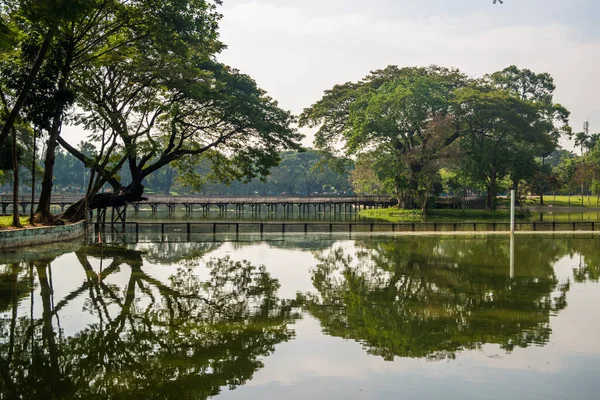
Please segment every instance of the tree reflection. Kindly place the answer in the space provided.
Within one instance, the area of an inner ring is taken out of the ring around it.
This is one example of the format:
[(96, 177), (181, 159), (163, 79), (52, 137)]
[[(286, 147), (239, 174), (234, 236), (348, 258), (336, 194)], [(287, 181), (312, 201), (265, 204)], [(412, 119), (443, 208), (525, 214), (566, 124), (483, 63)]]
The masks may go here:
[[(15, 335), (0, 338), (0, 388), (6, 397), (25, 398), (206, 398), (216, 395), (223, 386), (235, 387), (244, 383), (262, 366), (261, 358), (271, 353), (275, 345), (291, 339), (294, 333), (287, 327), (297, 316), (294, 302), (281, 300), (275, 295), (280, 285), (262, 267), (258, 268), (246, 262), (235, 262), (227, 258), (206, 261), (207, 279), (201, 279), (191, 266), (180, 265), (166, 282), (152, 276), (143, 269), (144, 258), (140, 252), (119, 248), (92, 247), (75, 252), (86, 278), (79, 287), (55, 304), (51, 283), (52, 259), (41, 260), (29, 265), (29, 276), (36, 279), (40, 292), (31, 298), (32, 305), (42, 309), (41, 315), (16, 315), (0, 320), (1, 330), (14, 325)], [(76, 334), (66, 337), (60, 326), (61, 311), (78, 296), (85, 296), (84, 310), (93, 315), (95, 321)], [(116, 273), (128, 272), (124, 284), (111, 283), (111, 277)], [(92, 267), (99, 257), (103, 263), (101, 272)]]
[(578, 266), (574, 270), (574, 278), (576, 282), (584, 282), (588, 281), (597, 282), (600, 280), (600, 253), (597, 239), (595, 240), (577, 238), (573, 239), (571, 244), (573, 252), (575, 252), (579, 258)]
[(360, 341), (368, 352), (392, 361), (396, 356), (424, 358), (435, 360), (454, 358), (457, 351), (477, 348), (486, 343), (496, 343), (507, 351), (532, 344), (544, 344), (549, 340), (550, 330), (549, 316), (565, 307), (568, 284), (560, 284), (554, 274), (553, 263), (565, 251), (554, 241), (540, 241), (533, 252), (530, 242), (517, 240), (515, 252), (517, 274), (513, 280), (509, 275), (509, 244), (507, 239), (490, 238), (449, 240), (435, 237), (417, 239), (387, 239), (356, 242), (356, 250), (349, 251), (340, 247), (318, 254), (319, 263), (313, 272), (313, 283), (319, 294), (309, 296), (308, 306), (312, 314), (319, 319), (327, 334)]
[(144, 258), (150, 262), (160, 264), (185, 263), (197, 262), (208, 253), (217, 249), (222, 246), (222, 243), (204, 242), (161, 242), (163, 243), (140, 244), (136, 247), (142, 247), (144, 251)]

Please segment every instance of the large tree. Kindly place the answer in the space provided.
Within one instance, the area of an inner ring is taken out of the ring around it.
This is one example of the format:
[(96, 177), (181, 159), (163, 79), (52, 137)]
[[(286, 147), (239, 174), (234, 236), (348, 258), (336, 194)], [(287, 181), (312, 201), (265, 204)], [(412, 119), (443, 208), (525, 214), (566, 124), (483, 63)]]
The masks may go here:
[(24, 65), (23, 83), (16, 93), (8, 111), (3, 119), (4, 124), (0, 133), (0, 146), (5, 142), (11, 130), (14, 126), (34, 84), (50, 48), (59, 24), (63, 21), (73, 21), (79, 14), (87, 12), (88, 0), (52, 0), (41, 2), (26, 0), (6, 0), (0, 12), (0, 47), (4, 54), (18, 53), (32, 40), (39, 41), (39, 47), (35, 52), (35, 56), (30, 64)]
[[(379, 157), (386, 157), (389, 161), (388, 167), (394, 174), (395, 195), (405, 207), (412, 208), (417, 204), (424, 209), (431, 193), (424, 182), (430, 181), (431, 168), (427, 167), (432, 160), (445, 158), (440, 155), (461, 136), (460, 127), (452, 117), (452, 100), (456, 89), (465, 85), (467, 78), (457, 70), (434, 66), (426, 68), (400, 68), (391, 65), (385, 69), (373, 72), (361, 81), (337, 85), (325, 92), (323, 98), (303, 112), (300, 118), (301, 125), (319, 128), (314, 141), (317, 148), (331, 151), (342, 145), (344, 154), (352, 156), (375, 151)], [(439, 129), (443, 123), (445, 129)]]
[(556, 149), (558, 139), (561, 134), (571, 132), (568, 123), (568, 111), (559, 104), (553, 103), (554, 84), (549, 74), (538, 74), (512, 66), (475, 82), (457, 92), (455, 103), (456, 115), (468, 135), (460, 142), (467, 157), (463, 158), (463, 168), (477, 181), (484, 182), (487, 195), (486, 203), (489, 210), (495, 209), (500, 180), (510, 177), (516, 190), (521, 179), (530, 178), (535, 168), (535, 158), (544, 159)]
[[(554, 92), (556, 88), (552, 76), (547, 73), (536, 73), (528, 69), (520, 69), (513, 65), (494, 73), (488, 77), (493, 84), (525, 101), (532, 102), (538, 108), (537, 117), (533, 128), (541, 133), (536, 140), (520, 140), (520, 146), (516, 146), (512, 153), (513, 167), (511, 171), (511, 178), (513, 182), (513, 189), (518, 190), (519, 179), (530, 178), (534, 159), (539, 158), (545, 163), (545, 159), (557, 148), (559, 138), (564, 135), (571, 136), (571, 130), (568, 119), (570, 113), (564, 106), (553, 102)], [(527, 134), (523, 131), (522, 135)]]
[[(142, 199), (144, 178), (173, 161), (189, 166), (199, 162), (199, 154), (213, 163), (216, 176), (236, 178), (264, 175), (278, 160), (277, 153), (284, 148), (296, 148), (300, 135), (290, 128), (292, 116), (278, 107), (250, 78), (215, 61), (215, 56), (225, 46), (218, 40), (219, 0), (167, 1), (145, 0), (82, 0), (63, 17), (58, 16), (50, 22), (26, 17), (28, 3), (15, 0), (6, 16), (9, 21), (18, 21), (24, 38), (16, 47), (15, 54), (26, 54), (19, 80), (26, 83), (30, 77), (28, 65), (43, 61), (38, 68), (51, 84), (42, 98), (30, 99), (29, 104), (44, 104), (35, 124), (48, 132), (44, 173), (37, 216), (42, 222), (54, 222), (50, 209), (56, 149), (59, 143), (93, 170), (95, 176), (88, 198), (69, 213), (72, 218), (83, 216), (82, 204), (88, 203), (99, 208)], [(70, 122), (80, 123), (93, 131), (98, 150), (96, 157), (87, 157), (59, 135), (68, 115)], [(93, 197), (105, 182), (111, 184), (117, 193), (111, 198)], [(18, 106), (22, 92), (15, 88), (8, 100), (18, 108), (26, 109), (28, 103)], [(120, 181), (118, 171), (125, 165), (132, 180), (125, 185)], [(50, 56), (36, 57), (47, 44)], [(43, 35), (46, 25), (51, 26), (51, 36)], [(72, 120), (71, 104), (79, 114)]]
[[(97, 171), (97, 179), (87, 197), (88, 204), (93, 208), (122, 205), (128, 202), (143, 200), (144, 179), (161, 168), (176, 161), (184, 173), (192, 173), (199, 162), (208, 162), (214, 175), (223, 180), (244, 179), (267, 175), (270, 168), (278, 164), (280, 151), (286, 148), (299, 148), (300, 134), (290, 126), (293, 121), (291, 114), (279, 108), (276, 102), (259, 89), (250, 77), (210, 59), (193, 59), (187, 65), (173, 64), (169, 60), (152, 65), (141, 63), (134, 65), (124, 62), (91, 70), (83, 77), (80, 104), (84, 111), (77, 120), (88, 128), (103, 134), (91, 137), (103, 143), (110, 143), (103, 162), (88, 159), (62, 138), (59, 142), (69, 151)], [(67, 210), (66, 216), (72, 219), (82, 217), (81, 202)], [(115, 178), (117, 172), (123, 165), (131, 179), (127, 184)], [(115, 189), (112, 195), (96, 195), (106, 181)]]
[[(71, 102), (64, 99), (76, 99), (79, 95), (78, 78), (89, 69), (104, 65), (112, 65), (125, 51), (146, 53), (148, 60), (157, 55), (184, 63), (191, 57), (201, 54), (209, 56), (219, 51), (223, 47), (218, 38), (217, 28), (220, 15), (216, 10), (219, 0), (167, 1), (143, 0), (126, 1), (122, 0), (81, 0), (77, 2), (63, 2), (67, 10), (61, 13), (60, 7), (52, 2), (54, 18), (34, 18), (42, 12), (34, 7), (37, 13), (31, 18), (28, 6), (40, 2), (14, 1), (6, 16), (10, 21), (18, 21), (24, 38), (16, 51), (22, 51), (25, 43), (33, 43), (38, 54), (48, 45), (52, 60), (58, 67), (53, 86), (56, 105), (48, 119), (48, 140), (46, 147), (45, 173), (38, 208), (38, 218), (44, 221), (53, 222), (49, 209), (53, 175), (54, 157), (66, 111)], [(19, 107), (23, 89), (11, 99), (15, 107)], [(29, 82), (29, 75), (26, 75), (25, 83)], [(41, 57), (35, 57), (34, 65)]]

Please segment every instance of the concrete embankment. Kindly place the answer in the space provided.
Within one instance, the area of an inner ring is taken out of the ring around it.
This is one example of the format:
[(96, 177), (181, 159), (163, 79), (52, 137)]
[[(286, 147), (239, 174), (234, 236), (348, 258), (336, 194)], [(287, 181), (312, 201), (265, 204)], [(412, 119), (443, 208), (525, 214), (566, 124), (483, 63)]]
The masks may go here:
[(37, 227), (21, 229), (7, 230), (0, 230), (0, 251), (8, 251), (28, 246), (33, 246), (57, 242), (63, 242), (85, 237), (86, 231), (86, 226), (83, 220), (77, 223), (68, 225), (45, 227)]

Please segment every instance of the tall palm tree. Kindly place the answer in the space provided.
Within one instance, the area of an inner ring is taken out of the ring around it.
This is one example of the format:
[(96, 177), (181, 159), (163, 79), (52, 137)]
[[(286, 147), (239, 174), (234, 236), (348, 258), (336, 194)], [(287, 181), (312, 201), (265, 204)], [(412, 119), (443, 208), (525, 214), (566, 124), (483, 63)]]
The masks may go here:
[(590, 135), (588, 140), (587, 143), (587, 147), (588, 151), (589, 151), (595, 148), (600, 142), (600, 133), (595, 133)]
[(589, 139), (591, 137), (586, 133), (588, 132), (579, 132), (577, 133), (576, 133), (574, 137), (575, 137), (574, 142), (575, 140), (575, 146), (581, 148), (581, 155), (585, 154), (584, 153), (584, 148), (587, 148)]

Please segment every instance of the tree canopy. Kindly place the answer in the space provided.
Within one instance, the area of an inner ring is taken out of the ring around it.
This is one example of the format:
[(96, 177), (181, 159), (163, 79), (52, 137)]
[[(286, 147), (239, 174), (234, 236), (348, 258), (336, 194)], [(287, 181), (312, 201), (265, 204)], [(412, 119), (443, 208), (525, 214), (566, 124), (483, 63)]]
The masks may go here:
[(318, 149), (341, 152), (352, 157), (370, 155), (375, 172), (382, 182), (390, 182), (398, 202), (406, 208), (417, 206), (425, 211), (442, 169), (462, 170), (484, 185), (488, 196), (487, 205), (489, 209), (494, 209), (499, 180), (510, 178), (516, 183), (528, 176), (536, 157), (546, 157), (556, 150), (559, 136), (571, 134), (568, 124), (569, 112), (561, 105), (553, 103), (554, 82), (547, 73), (538, 74), (512, 66), (480, 79), (471, 79), (457, 70), (437, 66), (406, 68), (391, 66), (373, 72), (360, 81), (337, 85), (325, 92), (323, 98), (304, 111), (299, 119), (301, 126), (316, 127), (315, 145)]
[[(53, 222), (49, 208), (56, 151), (59, 144), (93, 171), (87, 199), (65, 214), (70, 218), (81, 218), (84, 203), (96, 208), (142, 200), (144, 178), (176, 160), (181, 168), (190, 168), (204, 160), (210, 160), (214, 174), (223, 178), (249, 180), (257, 176), (264, 177), (279, 160), (279, 153), (286, 149), (298, 149), (301, 136), (293, 127), (294, 118), (256, 85), (252, 78), (216, 60), (216, 56), (224, 47), (218, 36), (220, 0), (165, 1), (145, 0), (83, 0), (76, 2), (55, 1), (42, 5), (37, 2), (11, 0), (2, 11), (2, 33), (10, 29), (14, 43), (2, 47), (3, 75), (9, 83), (1, 88), (6, 104), (6, 120), (0, 141), (4, 141), (8, 129), (18, 117), (47, 134), (44, 176), (38, 209), (39, 220)], [(88, 140), (97, 148), (92, 156), (84, 154), (60, 135), (64, 123), (78, 124), (94, 132)], [(95, 196), (106, 183), (113, 186), (114, 196)], [(119, 172), (125, 165), (132, 181), (126, 186), (120, 180)]]

